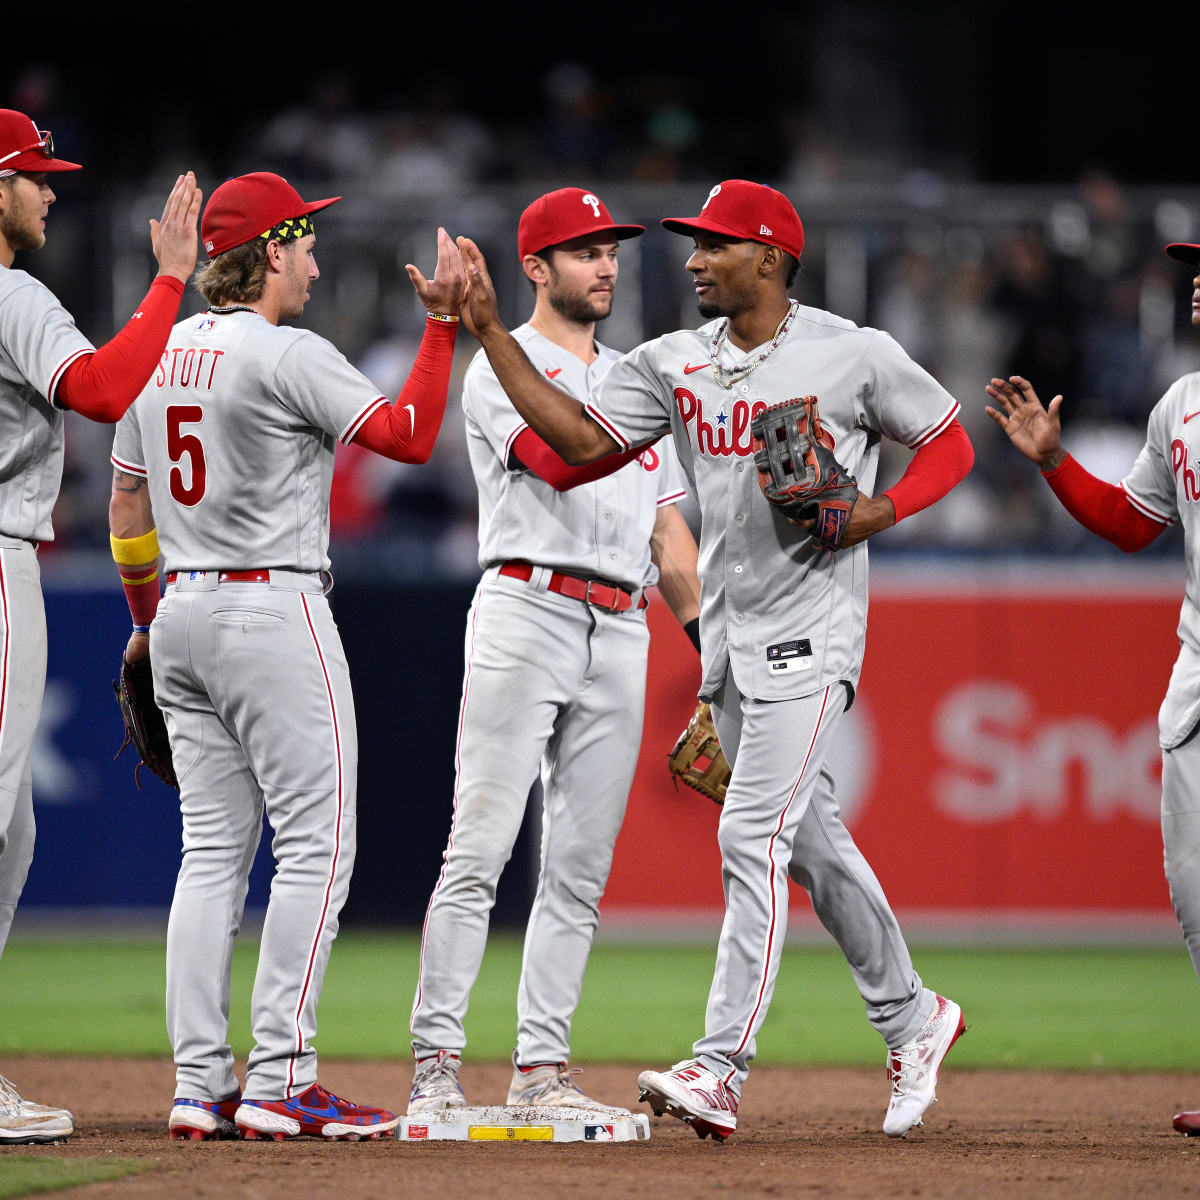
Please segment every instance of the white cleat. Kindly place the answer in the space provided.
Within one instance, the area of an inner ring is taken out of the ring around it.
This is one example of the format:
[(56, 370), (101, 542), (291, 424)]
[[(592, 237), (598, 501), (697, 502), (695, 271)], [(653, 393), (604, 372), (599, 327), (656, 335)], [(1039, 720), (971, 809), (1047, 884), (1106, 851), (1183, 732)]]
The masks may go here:
[(9, 1080), (0, 1075), (0, 1145), (51, 1143), (68, 1138), (74, 1131), (73, 1115), (67, 1110), (52, 1108), (23, 1099)]
[(923, 1114), (936, 1099), (935, 1090), (939, 1067), (952, 1046), (966, 1030), (960, 1006), (943, 997), (937, 995), (935, 1009), (913, 1040), (889, 1052), (888, 1063), (888, 1076), (891, 1083), (891, 1097), (882, 1128), (889, 1137), (905, 1137), (912, 1128), (922, 1124)]
[(571, 1077), (574, 1072), (567, 1070), (565, 1063), (549, 1063), (523, 1069), (517, 1066), (515, 1051), (513, 1057), (513, 1072), (505, 1105), (528, 1107), (566, 1107), (594, 1111), (599, 1113), (628, 1115), (627, 1109), (601, 1103), (585, 1095)]
[(656, 1116), (667, 1113), (689, 1124), (701, 1139), (711, 1135), (715, 1141), (724, 1141), (735, 1131), (738, 1096), (710, 1070), (695, 1060), (686, 1060), (674, 1065), (669, 1072), (644, 1071), (638, 1076), (639, 1100), (647, 1102)]
[(413, 1080), (407, 1114), (412, 1115), (465, 1107), (467, 1103), (465, 1094), (458, 1080), (458, 1073), (461, 1063), (459, 1055), (446, 1050), (440, 1050), (428, 1057), (418, 1060)]

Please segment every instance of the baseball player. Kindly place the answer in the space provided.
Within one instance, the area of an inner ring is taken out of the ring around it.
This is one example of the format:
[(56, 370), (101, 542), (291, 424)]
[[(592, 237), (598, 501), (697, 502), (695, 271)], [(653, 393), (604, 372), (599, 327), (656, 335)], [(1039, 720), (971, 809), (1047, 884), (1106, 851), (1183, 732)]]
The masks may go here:
[[(452, 823), (444, 863), (427, 912), (411, 1026), (416, 1063), (409, 1114), (466, 1104), (458, 1078), (468, 1000), (482, 959), (497, 884), (518, 835), (531, 786), (540, 773), (543, 792), (541, 868), (527, 931), (518, 999), (518, 1033), (507, 1104), (607, 1108), (583, 1094), (568, 1072), (570, 1029), (640, 746), (648, 643), (645, 590), (654, 581), (676, 617), (698, 642), (699, 602), (695, 542), (676, 504), (686, 493), (674, 450), (668, 444), (628, 451), (600, 468), (570, 467), (520, 418), (481, 350), (466, 373), (462, 395), (471, 460), (479, 492), (481, 566), (484, 571), (468, 617)], [(522, 213), (517, 251), (536, 295), (533, 315), (513, 335), (541, 377), (575, 404), (585, 402), (618, 355), (595, 340), (595, 325), (612, 311), (620, 241), (643, 234), (641, 225), (617, 225), (595, 193), (568, 187), (540, 197)]]
[[(26, 272), (12, 268), (16, 253), (43, 247), (48, 210), (56, 198), (48, 180), (55, 173), (78, 169), (78, 164), (55, 157), (53, 137), (20, 112), (0, 109), (0, 949), (2, 953), (31, 861), (34, 842), (31, 761), (34, 732), (40, 713), (46, 673), (46, 626), (36, 553), (39, 543), (53, 539), (51, 514), (61, 485), (65, 408), (94, 420), (113, 422), (129, 407), (157, 364), (196, 258), (196, 226), (201, 196), (190, 173), (177, 179), (159, 221), (151, 221), (151, 239), (160, 270), (141, 305), (121, 332), (97, 351), (50, 291)], [(71, 1112), (24, 1101), (10, 1082), (0, 1077), (0, 1144), (48, 1142), (67, 1137), (74, 1131)]]
[[(355, 855), (357, 739), (347, 664), (327, 601), (329, 501), (335, 442), (354, 442), (400, 462), (427, 462), (443, 418), (459, 308), (466, 285), (461, 257), (444, 230), (439, 230), (437, 271), (430, 282), (413, 265), (406, 268), (429, 315), (420, 352), (398, 401), (393, 405), (328, 343), (311, 332), (280, 325), (301, 315), (316, 278), (314, 215), (340, 198), (306, 202), (277, 174), (254, 173), (226, 181), (210, 198), (200, 225), (209, 260), (196, 281), (211, 307), (174, 327), (157, 371), (116, 431), (110, 521), (135, 626), (125, 658), (152, 661), (155, 692), (166, 719), (181, 795), (183, 856), (167, 932), (167, 1021), (177, 1066), (178, 1090), (167, 1125), (172, 1138), (319, 1136), (327, 1140), (376, 1138), (397, 1126), (395, 1114), (333, 1096), (318, 1084), (314, 1036), (317, 1003)], [(239, 1089), (228, 1035), (230, 964), (265, 808), (273, 829), (276, 867), (262, 938), (252, 1004), (253, 1046), (243, 1094)], [(155, 576), (160, 543), (168, 588), (160, 604)]]
[[(583, 406), (546, 384), (499, 322), (485, 263), (474, 244), (460, 238), (472, 285), (466, 313), (501, 382), (526, 421), (569, 463), (591, 462), (671, 432), (701, 506), (703, 697), (710, 698), (720, 739), (733, 770), (719, 827), (726, 909), (704, 1031), (690, 1060), (639, 1076), (640, 1093), (653, 1107), (689, 1121), (700, 1136), (728, 1137), (735, 1128), (740, 1093), (772, 995), (786, 923), (787, 873), (809, 890), (815, 910), (847, 956), (871, 1021), (888, 1045), (891, 1096), (883, 1128), (891, 1136), (905, 1135), (932, 1102), (939, 1064), (964, 1027), (959, 1006), (923, 987), (879, 883), (839, 819), (835, 788), (824, 763), (841, 713), (852, 703), (865, 641), (866, 539), (938, 499), (965, 475), (974, 456), (956, 417), (958, 404), (887, 335), (787, 299), (803, 245), (802, 224), (785, 195), (750, 181), (727, 180), (713, 188), (697, 218), (664, 220), (664, 227), (696, 239), (688, 264), (706, 325), (649, 341), (615, 362)], [(821, 550), (765, 502), (755, 475), (749, 428), (754, 413), (802, 393), (816, 393), (840, 460), (863, 488), (838, 553)], [(917, 450), (902, 480), (882, 495), (871, 498), (881, 436)]]
[[(1130, 553), (1144, 548), (1168, 526), (1183, 521), (1187, 578), (1179, 627), (1180, 650), (1159, 715), (1159, 737), (1162, 750), (1161, 820), (1165, 871), (1175, 912), (1195, 969), (1200, 973), (1200, 873), (1196, 858), (1200, 843), (1200, 698), (1200, 524), (1196, 506), (1200, 501), (1200, 473), (1190, 457), (1194, 449), (1200, 463), (1200, 430), (1188, 424), (1200, 411), (1200, 372), (1188, 374), (1174, 382), (1150, 412), (1146, 442), (1126, 478), (1116, 486), (1092, 476), (1061, 446), (1059, 394), (1044, 409), (1031, 383), (1022, 377), (994, 378), (986, 389), (996, 405), (985, 409), (1025, 457), (1038, 464), (1048, 485), (1069, 513), (1086, 528)], [(1200, 329), (1200, 244), (1172, 243), (1165, 253), (1193, 268), (1192, 325)], [(1173, 1128), (1188, 1135), (1200, 1135), (1200, 1111), (1185, 1111), (1174, 1116)]]

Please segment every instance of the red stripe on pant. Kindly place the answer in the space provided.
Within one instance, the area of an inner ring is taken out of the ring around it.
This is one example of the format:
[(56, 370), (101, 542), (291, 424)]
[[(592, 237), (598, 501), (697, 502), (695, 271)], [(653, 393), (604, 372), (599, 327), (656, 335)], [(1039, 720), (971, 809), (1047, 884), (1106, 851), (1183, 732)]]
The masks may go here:
[(9, 607), (8, 584), (4, 550), (0, 548), (0, 620), (3, 626), (4, 645), (2, 659), (0, 663), (0, 750), (2, 752), (6, 718), (8, 714), (8, 682), (10, 650), (12, 638), (12, 630)]
[[(779, 817), (776, 828), (770, 840), (767, 857), (768, 863), (767, 879), (771, 902), (771, 915), (765, 949), (763, 968), (756, 1004), (740, 1041), (732, 1054), (741, 1053), (750, 1038), (756, 1016), (762, 1004), (769, 977), (771, 950), (778, 916), (775, 883), (775, 867), (773, 855), (773, 847), (780, 833), (787, 814), (806, 772), (828, 703), (830, 687), (826, 687), (821, 707), (800, 774)], [(723, 1082), (728, 1085), (732, 1072)]]
[(309, 630), (313, 639), (326, 687), (334, 739), (337, 777), (337, 819), (335, 845), (320, 918), (316, 928), (295, 1015), (295, 1025), (297, 1036), (296, 1049), (289, 1062), (288, 1075), (287, 1098), (291, 1098), (294, 1081), (294, 1070), (297, 1057), (304, 1051), (304, 1039), (300, 1022), (327, 918), (332, 890), (340, 858), (342, 817), (344, 805), (344, 784), (342, 755), (335, 697), (322, 650), (305, 594), (299, 593)]

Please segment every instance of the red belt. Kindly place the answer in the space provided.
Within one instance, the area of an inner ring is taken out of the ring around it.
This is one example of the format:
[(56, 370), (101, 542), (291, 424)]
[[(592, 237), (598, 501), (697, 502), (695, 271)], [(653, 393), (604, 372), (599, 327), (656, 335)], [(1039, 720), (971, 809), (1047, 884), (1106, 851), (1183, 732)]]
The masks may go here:
[[(552, 572), (547, 586), (548, 590), (608, 611), (623, 612), (634, 606), (633, 593), (614, 585), (597, 580), (585, 580), (558, 572)], [(534, 566), (525, 562), (511, 561), (499, 567), (499, 574), (528, 582), (532, 578)], [(644, 592), (637, 604), (638, 609), (645, 609), (649, 604)]]
[[(270, 569), (251, 569), (249, 570), (227, 571), (218, 571), (218, 582), (270, 582)], [(167, 575), (167, 585), (174, 584), (179, 576), (192, 574), (205, 575), (210, 572), (172, 572)]]

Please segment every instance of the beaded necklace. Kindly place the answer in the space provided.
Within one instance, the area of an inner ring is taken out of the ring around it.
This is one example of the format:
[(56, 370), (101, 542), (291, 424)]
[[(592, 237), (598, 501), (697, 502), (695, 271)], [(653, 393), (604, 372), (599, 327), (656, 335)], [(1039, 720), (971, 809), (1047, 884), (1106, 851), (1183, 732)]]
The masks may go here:
[(713, 337), (710, 344), (710, 356), (716, 381), (727, 390), (762, 364), (772, 353), (787, 334), (799, 309), (799, 301), (793, 299), (789, 303), (789, 309), (777, 327), (772, 339), (765, 349), (754, 358), (745, 360), (734, 368), (728, 368), (723, 365), (720, 359), (722, 349), (728, 337), (729, 323), (728, 318), (723, 322)]
[(237, 312), (257, 312), (252, 308), (242, 305), (234, 304), (225, 306), (210, 306), (209, 312), (219, 315), (226, 315)]

